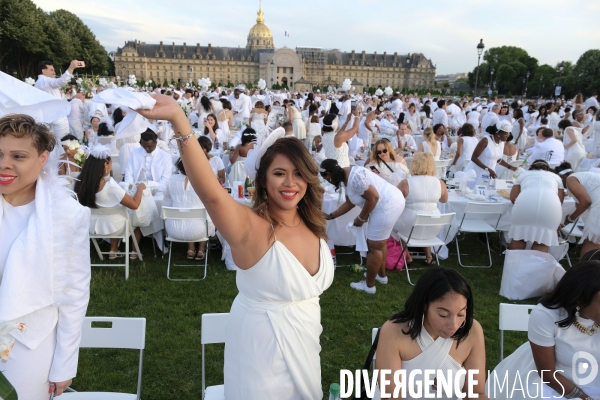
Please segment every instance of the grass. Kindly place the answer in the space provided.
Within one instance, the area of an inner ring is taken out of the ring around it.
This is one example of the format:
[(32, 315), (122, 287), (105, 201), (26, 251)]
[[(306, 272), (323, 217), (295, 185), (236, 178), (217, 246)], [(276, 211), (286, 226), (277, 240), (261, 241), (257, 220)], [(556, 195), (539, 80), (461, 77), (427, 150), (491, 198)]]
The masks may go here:
[[(167, 259), (154, 258), (149, 240), (142, 241), (143, 261), (132, 261), (130, 268), (130, 279), (125, 281), (123, 268), (92, 268), (91, 297), (87, 316), (145, 317), (147, 321), (146, 344), (143, 377), (142, 398), (147, 400), (172, 399), (201, 399), (201, 355), (200, 336), (201, 314), (228, 312), (237, 293), (234, 272), (227, 271), (220, 257), (220, 251), (210, 251), (207, 279), (199, 282), (172, 282), (166, 279)], [(370, 295), (351, 289), (348, 284), (365, 278), (345, 267), (338, 267), (331, 287), (322, 295), (320, 300), (323, 330), (321, 337), (322, 383), (326, 394), (330, 383), (339, 381), (340, 369), (361, 369), (370, 347), (371, 329), (382, 325), (391, 315), (399, 310), (412, 290), (403, 271), (391, 271), (388, 285), (377, 285), (377, 295)], [(112, 391), (136, 393), (138, 353), (133, 350), (81, 349), (78, 374), (71, 387), (79, 391)], [(470, 283), (475, 295), (475, 317), (483, 327), (485, 335), (487, 368), (491, 370), (499, 361), (498, 304), (509, 301), (499, 295), (503, 257), (493, 252), (493, 267), (489, 269), (459, 268), (453, 243), (450, 256), (442, 265), (458, 269)], [(223, 380), (223, 345), (208, 345), (206, 359), (207, 385), (221, 384)], [(480, 264), (488, 260), (484, 244), (478, 241), (476, 235), (468, 235), (460, 248), (472, 254), (466, 257), (466, 262)], [(505, 354), (509, 354), (526, 340), (526, 333), (510, 333), (505, 336)], [(203, 267), (175, 268), (175, 277), (202, 277)], [(346, 266), (359, 262), (358, 253), (338, 256), (338, 265)], [(174, 246), (174, 261), (183, 262), (187, 244)], [(411, 276), (414, 283), (423, 271), (414, 271)], [(416, 259), (411, 267), (417, 267), (424, 263)], [(352, 251), (345, 248), (337, 248), (338, 253)], [(536, 303), (536, 298), (521, 303)]]

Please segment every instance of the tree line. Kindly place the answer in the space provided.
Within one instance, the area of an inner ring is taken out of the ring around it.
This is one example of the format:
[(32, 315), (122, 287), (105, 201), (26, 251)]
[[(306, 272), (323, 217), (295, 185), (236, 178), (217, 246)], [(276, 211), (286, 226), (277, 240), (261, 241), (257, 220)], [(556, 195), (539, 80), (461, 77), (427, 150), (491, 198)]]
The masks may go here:
[(48, 13), (39, 8), (30, 0), (0, 0), (0, 70), (19, 79), (30, 77), (37, 78), (37, 64), (44, 59), (52, 62), (58, 74), (66, 70), (71, 60), (75, 59), (84, 60), (86, 64), (86, 69), (77, 70), (78, 74), (113, 75), (115, 70), (110, 71), (111, 61), (106, 51), (89, 28), (74, 14), (65, 10), (59, 10)]
[[(600, 90), (600, 50), (593, 49), (587, 51), (581, 55), (575, 64), (570, 61), (562, 61), (553, 66), (546, 64), (538, 65), (538, 60), (530, 55), (522, 48), (511, 46), (504, 46), (487, 49), (483, 55), (483, 61), (479, 66), (478, 89), (479, 93), (489, 90), (512, 97), (524, 95), (525, 91), (528, 98), (540, 96), (548, 98), (554, 95), (556, 86), (561, 86), (561, 91), (567, 98), (572, 97), (581, 92), (584, 96), (588, 96), (595, 92)], [(468, 83), (474, 88), (477, 72), (477, 66), (468, 75)]]

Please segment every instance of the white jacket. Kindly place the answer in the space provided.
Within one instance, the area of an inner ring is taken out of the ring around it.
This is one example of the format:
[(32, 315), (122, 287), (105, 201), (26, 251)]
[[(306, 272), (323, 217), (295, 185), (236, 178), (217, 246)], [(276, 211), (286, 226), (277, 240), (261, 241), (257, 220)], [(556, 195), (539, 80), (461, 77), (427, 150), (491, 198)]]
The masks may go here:
[[(46, 168), (37, 181), (35, 199), (35, 209), (24, 229), (14, 242), (8, 256), (0, 287), (0, 322), (11, 321), (27, 323), (26, 332), (15, 330), (10, 334), (22, 344), (33, 350), (57, 327), (56, 346), (49, 374), (49, 381), (61, 382), (72, 378), (76, 375), (81, 331), (89, 300), (89, 288), (91, 275), (89, 237), (90, 210), (77, 202), (62, 183), (63, 179)], [(4, 210), (0, 205), (0, 220)]]
[[(171, 155), (157, 147), (152, 154), (153, 159), (150, 167), (150, 171), (146, 171), (146, 175), (147, 179), (159, 183), (161, 190), (167, 187), (169, 179), (173, 171), (173, 163)], [(141, 169), (145, 167), (145, 156), (148, 154), (144, 148), (140, 147), (132, 149), (125, 172), (125, 182), (132, 184), (138, 181)]]

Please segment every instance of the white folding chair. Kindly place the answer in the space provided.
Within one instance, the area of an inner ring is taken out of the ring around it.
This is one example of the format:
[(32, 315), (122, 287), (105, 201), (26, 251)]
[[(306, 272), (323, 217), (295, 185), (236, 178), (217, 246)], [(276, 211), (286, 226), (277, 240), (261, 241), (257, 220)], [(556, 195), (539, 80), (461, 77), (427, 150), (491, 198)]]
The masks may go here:
[[(376, 337), (377, 333), (379, 329), (380, 328), (373, 328), (372, 331), (372, 345)], [(376, 369), (376, 351), (373, 357), (372, 368), (375, 369)]]
[(436, 160), (435, 162), (438, 174), (438, 178), (445, 178), (447, 169), (452, 163), (454, 159), (448, 159), (446, 160)]
[[(490, 268), (492, 265), (492, 257), (488, 237), (488, 233), (492, 233), (497, 231), (498, 224), (505, 209), (504, 203), (483, 203), (469, 202), (466, 206), (464, 213), (458, 228), (456, 239), (455, 238), (459, 263), (462, 267), (483, 268)], [(489, 259), (489, 266), (467, 266), (462, 264), (460, 253), (458, 235), (461, 233), (484, 233), (485, 235)], [(496, 219), (495, 224), (491, 225), (485, 219)]]
[[(438, 251), (434, 251), (436, 258), (436, 262), (439, 264), (438, 252), (440, 247), (445, 245), (451, 227), (457, 213), (448, 213), (446, 214), (431, 215), (421, 214), (417, 214), (415, 222), (408, 236), (405, 236), (398, 232), (398, 235), (406, 244), (403, 249), (401, 254), (404, 258), (405, 263), (404, 263), (407, 276), (409, 283), (414, 286), (410, 279), (409, 268), (406, 259), (406, 252), (409, 247), (438, 247)], [(428, 237), (423, 239), (417, 239), (411, 238), (415, 229), (427, 227)], [(448, 230), (446, 233), (444, 240), (442, 240), (437, 237), (439, 233), (445, 226), (448, 226)]]
[[(167, 279), (174, 281), (199, 281), (205, 279), (207, 274), (207, 263), (209, 250), (208, 243), (205, 249), (204, 266), (204, 277), (201, 279), (178, 279), (170, 278), (170, 270), (172, 253), (172, 246), (173, 242), (185, 243), (194, 242), (208, 241), (208, 215), (205, 208), (199, 208), (187, 209), (162, 206), (162, 216), (165, 221), (165, 228), (167, 234), (165, 240), (169, 241), (169, 255), (168, 260)], [(206, 229), (204, 229), (198, 237), (191, 240), (180, 240), (173, 237), (167, 227), (168, 225), (166, 221), (169, 220), (181, 220), (204, 219)], [(202, 264), (174, 264), (174, 266), (198, 266)]]
[(526, 305), (514, 304), (500, 303), (499, 308), (499, 321), (500, 341), (499, 345), (500, 349), (500, 361), (502, 361), (504, 357), (504, 331), (520, 331), (524, 332), (528, 331), (528, 324), (530, 312), (536, 305)]
[(202, 314), (201, 336), (202, 358), (202, 400), (224, 400), (224, 385), (211, 386), (206, 389), (205, 382), (205, 344), (216, 344), (225, 342), (226, 329), (229, 317), (229, 313), (214, 313), (210, 314)]
[[(583, 235), (583, 231), (578, 225), (580, 218), (577, 218), (574, 222), (562, 227), (560, 231), (563, 239), (560, 244), (570, 243), (568, 241), (569, 237), (581, 238)], [(572, 265), (568, 251), (567, 250), (566, 256), (570, 268)], [(574, 245), (577, 246), (577, 241)]]
[(91, 264), (92, 267), (96, 266), (105, 267), (125, 267), (125, 279), (127, 280), (129, 276), (130, 248), (128, 240), (130, 236), (132, 240), (140, 261), (144, 261), (134, 234), (134, 229), (131, 222), (127, 208), (122, 206), (118, 206), (116, 207), (91, 209), (91, 213), (99, 218), (108, 217), (115, 215), (120, 215), (124, 217), (125, 224), (121, 232), (109, 235), (101, 235), (94, 233), (90, 234), (90, 237), (96, 250), (100, 260), (104, 260), (104, 254), (108, 254), (111, 252), (102, 252), (98, 244), (97, 239), (109, 239), (114, 238), (123, 239), (125, 246), (125, 251), (114, 253), (118, 255), (122, 255), (126, 258), (124, 263), (96, 264)]
[[(142, 384), (143, 358), (145, 345), (146, 323), (146, 318), (91, 317), (86, 317), (84, 321), (83, 326), (80, 348), (136, 349), (140, 351), (138, 371), (137, 394), (106, 392), (65, 392), (59, 398), (71, 400), (140, 400)], [(111, 327), (93, 327), (92, 324), (96, 322), (113, 324)]]

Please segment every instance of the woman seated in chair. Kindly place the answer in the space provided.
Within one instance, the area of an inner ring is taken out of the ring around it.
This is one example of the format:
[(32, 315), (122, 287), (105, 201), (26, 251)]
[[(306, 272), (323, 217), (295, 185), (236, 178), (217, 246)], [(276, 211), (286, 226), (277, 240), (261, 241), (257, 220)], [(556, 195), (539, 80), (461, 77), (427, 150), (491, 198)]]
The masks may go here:
[(370, 155), (368, 164), (365, 165), (365, 168), (378, 175), (389, 183), (396, 185), (402, 180), (411, 175), (404, 159), (401, 155), (397, 155), (394, 150), (390, 141), (386, 139), (380, 139), (375, 144), (373, 150)]
[[(209, 216), (208, 221), (195, 219), (183, 220), (177, 220), (167, 219), (165, 223), (168, 234), (178, 240), (191, 240), (188, 244), (187, 259), (203, 260), (205, 255), (207, 240), (200, 242), (198, 250), (196, 252), (196, 242), (191, 241), (195, 238), (201, 237), (205, 234), (210, 237), (215, 235), (215, 228)], [(173, 174), (170, 178), (165, 194), (164, 206), (190, 209), (197, 208), (204, 208), (204, 205), (190, 184), (185, 171), (182, 160), (180, 158), (176, 164), (179, 174)]]
[(77, 178), (82, 168), (77, 164), (75, 160), (75, 156), (80, 148), (79, 140), (73, 135), (68, 135), (62, 137), (61, 142), (64, 152), (59, 159), (66, 162), (61, 162), (58, 171), (59, 175), (68, 175), (73, 178)]
[[(528, 341), (500, 363), (490, 375), (487, 387), (489, 397), (501, 399), (530, 399), (535, 398), (572, 399), (576, 398), (587, 399), (600, 397), (600, 376), (597, 372), (597, 360), (600, 360), (600, 349), (596, 333), (600, 324), (600, 261), (581, 261), (568, 270), (552, 291), (543, 296), (540, 302), (532, 311), (529, 318)], [(494, 380), (501, 381), (508, 377), (508, 384), (502, 390)], [(522, 389), (511, 391), (514, 381)], [(596, 368), (594, 372), (594, 361)]]
[[(437, 172), (435, 162), (432, 154), (420, 152), (414, 155), (410, 168), (410, 172), (411, 176), (399, 183), (398, 187), (403, 194), (406, 200), (405, 208), (402, 214), (394, 226), (394, 230), (407, 237), (411, 234), (411, 230), (413, 230), (411, 238), (416, 239), (423, 239), (430, 238), (429, 230), (423, 227), (413, 229), (417, 214), (422, 214), (439, 215), (438, 202), (444, 203), (448, 201), (448, 192), (445, 184), (441, 179), (437, 178)], [(430, 248), (426, 247), (424, 250), (426, 257), (425, 263), (428, 265), (434, 263)], [(407, 250), (406, 255), (407, 263), (411, 263), (412, 259)], [(405, 242), (402, 246), (406, 246)]]
[[(96, 145), (90, 151), (79, 176), (79, 180), (75, 185), (75, 189), (79, 202), (84, 206), (91, 208), (112, 208), (120, 205), (136, 211), (140, 205), (145, 184), (139, 183), (135, 194), (132, 198), (114, 180), (110, 175), (112, 170), (112, 161), (110, 155), (110, 148), (105, 145)], [(127, 222), (121, 215), (104, 216), (100, 218), (92, 214), (90, 229), (90, 233), (101, 235), (121, 234)], [(119, 256), (119, 239), (111, 239), (109, 259), (113, 260)], [(141, 239), (141, 230), (137, 227), (134, 232), (138, 244)], [(132, 247), (130, 258), (137, 259), (136, 249)]]
[[(474, 393), (479, 395), (479, 399), (487, 399), (484, 393), (485, 371), (486, 362), (484, 337), (482, 327), (474, 318), (474, 303), (471, 288), (465, 279), (454, 269), (439, 267), (434, 267), (426, 271), (419, 280), (404, 305), (404, 309), (390, 317), (381, 328), (376, 352), (377, 356), (376, 366), (378, 370), (389, 369), (393, 374), (398, 370), (404, 370), (406, 374), (405, 384), (408, 392), (408, 376), (412, 370), (437, 370), (436, 374), (442, 374), (447, 380), (452, 372), (452, 379), (464, 370), (462, 383), (458, 388), (466, 394), (471, 386)], [(435, 384), (427, 388), (421, 373), (414, 382), (413, 390), (421, 387), (424, 394), (437, 392)], [(394, 396), (395, 385), (393, 380), (385, 386), (385, 393), (396, 399), (409, 399), (413, 397)], [(383, 398), (376, 392), (375, 399)], [(477, 384), (469, 381), (470, 375)], [(382, 388), (380, 380), (378, 390)], [(457, 388), (453, 385), (453, 394)]]

